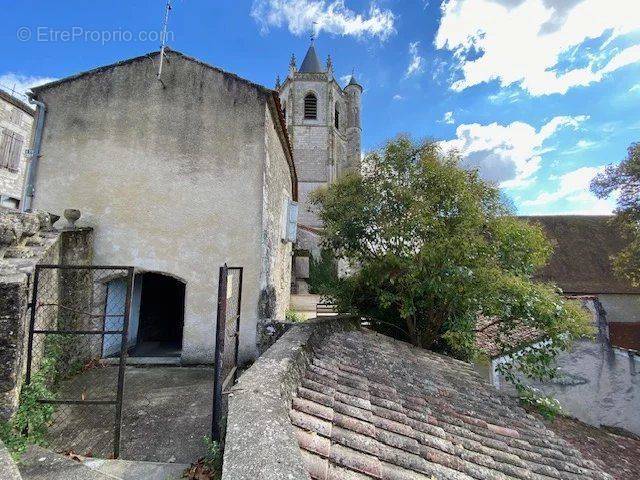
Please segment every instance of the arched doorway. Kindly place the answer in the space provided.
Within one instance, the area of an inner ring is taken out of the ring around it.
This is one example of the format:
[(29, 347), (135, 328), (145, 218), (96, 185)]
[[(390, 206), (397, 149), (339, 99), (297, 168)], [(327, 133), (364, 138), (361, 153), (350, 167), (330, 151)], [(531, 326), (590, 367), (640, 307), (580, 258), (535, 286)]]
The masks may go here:
[(180, 356), (181, 352), (184, 321), (185, 292), (185, 284), (174, 277), (153, 272), (135, 274), (129, 342), (130, 347), (129, 354), (135, 357), (161, 357)]

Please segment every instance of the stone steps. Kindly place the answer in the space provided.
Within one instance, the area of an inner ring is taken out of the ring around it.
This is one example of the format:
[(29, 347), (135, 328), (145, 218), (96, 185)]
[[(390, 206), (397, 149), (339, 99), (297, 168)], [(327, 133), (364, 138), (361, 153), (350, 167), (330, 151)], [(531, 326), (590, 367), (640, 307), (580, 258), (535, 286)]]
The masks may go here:
[(66, 456), (55, 453), (40, 447), (31, 446), (23, 456), (18, 467), (23, 480), (177, 480), (181, 478), (183, 471), (189, 466), (183, 464), (148, 462), (142, 462), (123, 460), (112, 460), (89, 458), (81, 458), (81, 463)]

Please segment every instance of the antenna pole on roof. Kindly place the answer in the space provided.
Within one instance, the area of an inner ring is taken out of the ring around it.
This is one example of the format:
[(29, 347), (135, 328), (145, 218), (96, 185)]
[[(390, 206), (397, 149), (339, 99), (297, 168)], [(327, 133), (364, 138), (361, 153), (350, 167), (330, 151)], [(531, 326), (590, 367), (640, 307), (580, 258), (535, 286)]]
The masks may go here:
[(166, 45), (169, 14), (172, 8), (171, 5), (171, 0), (167, 0), (163, 25), (161, 35), (161, 44), (160, 57), (159, 68), (157, 78), (159, 81), (161, 78), (162, 71)]

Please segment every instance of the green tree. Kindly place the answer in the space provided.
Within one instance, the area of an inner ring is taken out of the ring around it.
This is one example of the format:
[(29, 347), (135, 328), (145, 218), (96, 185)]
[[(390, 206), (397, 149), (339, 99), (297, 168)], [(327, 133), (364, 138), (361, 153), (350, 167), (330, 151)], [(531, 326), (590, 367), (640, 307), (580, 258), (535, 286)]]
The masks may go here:
[(352, 275), (327, 284), (323, 293), (333, 298), (341, 310), (369, 318), (380, 329), (404, 338), (417, 346), (448, 352), (459, 358), (470, 359), (476, 355), (475, 338), (479, 315), (498, 318), (496, 342), (503, 353), (512, 353), (518, 346), (511, 341), (510, 331), (523, 326), (539, 330), (541, 335), (551, 340), (529, 350), (504, 368), (504, 375), (516, 382), (516, 370), (540, 379), (554, 376), (553, 357), (574, 338), (589, 332), (588, 318), (579, 305), (563, 298), (555, 286), (533, 282), (532, 274), (548, 260), (552, 248), (539, 227), (516, 219), (496, 188), (481, 179), (477, 172), (460, 169), (458, 154), (443, 155), (434, 142), (415, 143), (409, 137), (401, 136), (364, 158), (364, 174), (345, 176), (329, 188), (317, 191), (313, 198), (324, 224), (323, 245), (336, 258), (346, 259), (354, 267)]
[(612, 259), (615, 272), (630, 281), (633, 286), (640, 286), (640, 143), (634, 143), (627, 149), (627, 156), (620, 164), (607, 166), (604, 172), (596, 176), (591, 183), (591, 191), (600, 198), (606, 198), (616, 193), (618, 194), (614, 229), (618, 228), (630, 243)]

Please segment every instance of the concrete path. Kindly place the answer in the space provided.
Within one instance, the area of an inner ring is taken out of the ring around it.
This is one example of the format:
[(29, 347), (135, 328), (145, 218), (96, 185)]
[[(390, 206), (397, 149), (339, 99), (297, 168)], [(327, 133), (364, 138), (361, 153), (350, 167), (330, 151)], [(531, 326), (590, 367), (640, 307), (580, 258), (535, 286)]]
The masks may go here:
[(185, 464), (177, 464), (153, 462), (140, 462), (121, 460), (114, 460), (94, 459), (86, 458), (82, 463), (87, 467), (97, 472), (102, 473), (121, 480), (177, 480), (181, 478), (183, 473), (190, 465)]
[(39, 447), (31, 446), (20, 460), (19, 469), (23, 480), (113, 480), (113, 477), (92, 470), (78, 462), (62, 455), (57, 454)]
[[(123, 402), (120, 458), (130, 460), (188, 464), (205, 455), (204, 437), (210, 435), (213, 389), (213, 369), (205, 367), (127, 367)], [(58, 405), (47, 441), (53, 451), (72, 451), (79, 455), (104, 458), (109, 458), (112, 451), (115, 413), (114, 406), (94, 405)], [(61, 386), (61, 398), (70, 399), (105, 400), (114, 398), (116, 393), (117, 367), (108, 366), (91, 370), (75, 377)]]
[(49, 451), (40, 447), (32, 446), (22, 457), (19, 468), (23, 480), (177, 480), (181, 478), (184, 471), (188, 466), (184, 464), (172, 464), (149, 462), (137, 462), (118, 460), (108, 460), (83, 458), (81, 462), (72, 458)]

